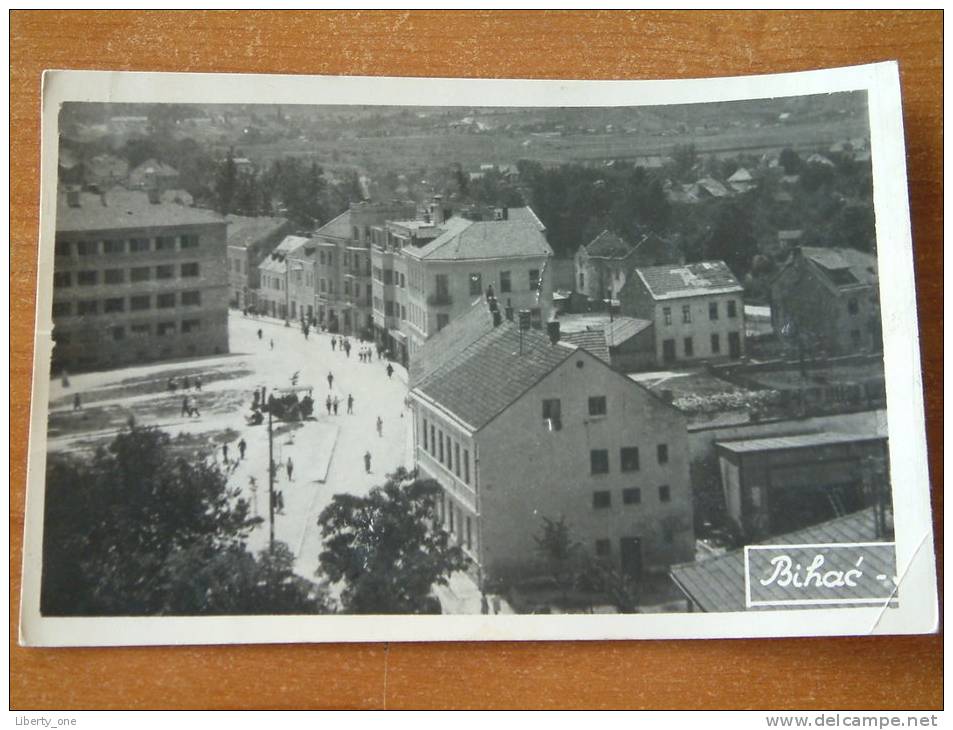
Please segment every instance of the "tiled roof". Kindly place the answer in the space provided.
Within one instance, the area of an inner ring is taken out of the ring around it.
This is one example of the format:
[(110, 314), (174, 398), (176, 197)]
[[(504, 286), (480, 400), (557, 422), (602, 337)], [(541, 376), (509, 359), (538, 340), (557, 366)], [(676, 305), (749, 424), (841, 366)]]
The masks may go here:
[[(672, 566), (670, 574), (682, 590), (705, 612), (732, 612), (750, 610), (772, 610), (772, 607), (745, 608), (745, 572), (744, 550), (739, 549), (721, 555), (696, 562)], [(806, 529), (771, 538), (761, 544), (777, 544), (800, 545), (863, 542), (875, 542), (881, 540), (877, 535), (875, 516), (872, 507)], [(867, 568), (874, 573), (890, 574), (894, 565), (878, 564), (880, 560), (878, 553), (870, 552), (867, 557)], [(773, 600), (783, 600), (792, 598), (789, 588), (776, 587), (778, 594)]]
[(802, 246), (800, 250), (803, 256), (817, 264), (831, 284), (838, 288), (848, 288), (858, 286), (876, 285), (878, 281), (876, 256), (849, 248), (823, 248)]
[(610, 356), (609, 349), (607, 344), (605, 331), (601, 329), (592, 329), (565, 333), (560, 335), (562, 340), (578, 347), (584, 349), (606, 363), (610, 363)]
[(586, 245), (586, 250), (589, 256), (602, 258), (623, 259), (630, 255), (633, 251), (632, 247), (615, 234), (607, 230), (603, 230), (596, 238)]
[(522, 354), (520, 354), (520, 333), (515, 323), (505, 321), (456, 353), (417, 384), (412, 392), (437, 403), (475, 431), (483, 427), (575, 352), (576, 348), (566, 344), (552, 344), (547, 335), (537, 330), (529, 330), (522, 333)]
[(227, 215), (226, 220), (228, 225), (227, 232), (227, 245), (244, 248), (253, 247), (265, 239), (273, 235), (288, 224), (288, 219), (277, 217), (250, 217), (234, 215)]
[(511, 213), (510, 219), (495, 221), (473, 221), (455, 216), (444, 223), (445, 232), (421, 248), (404, 248), (405, 253), (416, 258), (431, 260), (470, 260), (552, 255), (552, 251), (538, 225), (531, 222), (525, 213), (515, 215)]
[(606, 339), (609, 346), (613, 347), (621, 344), (648, 328), (652, 326), (652, 321), (629, 317), (617, 317), (605, 327)]
[(413, 387), (441, 367), (465, 348), (488, 333), (493, 329), (493, 319), (485, 299), (481, 297), (473, 303), (470, 310), (452, 321), (451, 325), (444, 328), (426, 341), (411, 360), (410, 367), (410, 386)]
[(351, 238), (350, 210), (342, 213), (324, 225), (315, 232), (315, 236), (328, 236), (338, 238)]
[(792, 449), (814, 448), (832, 445), (878, 440), (887, 440), (884, 436), (876, 434), (856, 434), (833, 432), (820, 432), (816, 433), (721, 442), (716, 443), (718, 448), (734, 453), (753, 453)]
[(80, 207), (68, 206), (66, 193), (58, 195), (56, 230), (63, 232), (101, 231), (152, 227), (224, 223), (224, 219), (214, 211), (171, 203), (151, 203), (146, 192), (115, 188), (102, 195), (84, 192), (79, 193)]
[(640, 268), (636, 268), (635, 272), (645, 285), (652, 297), (657, 300), (726, 293), (740, 292), (744, 289), (723, 261), (710, 261), (676, 266), (668, 265)]

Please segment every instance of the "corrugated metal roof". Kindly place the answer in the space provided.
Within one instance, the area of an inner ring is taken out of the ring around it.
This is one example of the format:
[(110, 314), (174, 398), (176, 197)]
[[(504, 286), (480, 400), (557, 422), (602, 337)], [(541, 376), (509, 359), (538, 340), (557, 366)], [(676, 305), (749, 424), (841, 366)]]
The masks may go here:
[(856, 434), (833, 432), (820, 432), (800, 435), (769, 437), (757, 439), (717, 442), (715, 446), (733, 453), (749, 453), (793, 449), (811, 448), (830, 445), (878, 440), (886, 440), (886, 436), (875, 434)]
[(635, 272), (645, 285), (651, 296), (656, 300), (669, 299), (715, 294), (741, 292), (743, 288), (726, 264), (722, 261), (709, 261), (676, 266), (668, 265), (635, 268)]
[[(672, 566), (670, 573), (673, 579), (701, 610), (708, 612), (727, 612), (786, 609), (782, 607), (764, 607), (746, 608), (744, 549), (738, 549), (719, 556), (696, 562)], [(771, 538), (759, 544), (777, 544), (796, 545), (887, 541), (877, 535), (876, 520), (872, 507), (806, 529)], [(894, 564), (880, 563), (876, 552), (866, 559), (869, 571), (890, 574)], [(772, 586), (777, 595), (769, 596), (768, 600), (787, 600), (800, 597), (794, 595), (788, 587)], [(844, 598), (852, 597), (845, 593)]]

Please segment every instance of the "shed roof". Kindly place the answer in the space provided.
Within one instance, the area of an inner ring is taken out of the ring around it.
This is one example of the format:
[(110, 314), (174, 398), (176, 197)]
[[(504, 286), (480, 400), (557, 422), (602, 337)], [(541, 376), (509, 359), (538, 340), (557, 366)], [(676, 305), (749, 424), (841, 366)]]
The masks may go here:
[(636, 268), (635, 273), (642, 281), (652, 297), (657, 300), (738, 292), (742, 292), (743, 288), (726, 264), (722, 261), (710, 261), (677, 266), (669, 265)]
[(748, 453), (756, 453), (782, 450), (812, 448), (824, 446), (871, 441), (886, 441), (886, 437), (878, 434), (857, 434), (821, 431), (817, 433), (749, 439), (733, 441), (717, 442), (716, 447), (735, 454)]

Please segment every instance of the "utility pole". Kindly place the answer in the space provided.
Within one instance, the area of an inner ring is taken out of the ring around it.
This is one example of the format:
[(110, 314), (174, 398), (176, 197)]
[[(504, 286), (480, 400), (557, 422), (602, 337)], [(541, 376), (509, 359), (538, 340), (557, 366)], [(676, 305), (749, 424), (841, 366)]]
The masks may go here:
[(267, 404), (268, 410), (268, 443), (269, 447), (268, 451), (269, 455), (268, 474), (269, 498), (269, 549), (273, 552), (275, 536), (274, 529), (275, 494), (274, 489), (275, 466), (273, 456), (273, 431), (272, 427), (273, 411), (271, 400), (266, 400), (265, 395), (265, 388), (263, 388), (262, 401)]

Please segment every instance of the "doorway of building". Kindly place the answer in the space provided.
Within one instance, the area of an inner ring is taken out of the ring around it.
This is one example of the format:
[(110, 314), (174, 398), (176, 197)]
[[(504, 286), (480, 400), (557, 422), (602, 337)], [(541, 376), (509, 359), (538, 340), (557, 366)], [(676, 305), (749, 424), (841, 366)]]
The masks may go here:
[(640, 538), (634, 537), (625, 537), (620, 539), (621, 571), (626, 575), (636, 580), (640, 579), (642, 574), (642, 559), (641, 542)]
[(674, 362), (676, 358), (675, 341), (674, 339), (667, 339), (663, 341), (663, 360), (666, 364)]
[(741, 351), (740, 334), (737, 332), (730, 332), (728, 335), (729, 353), (730, 359), (739, 359), (741, 356)]

